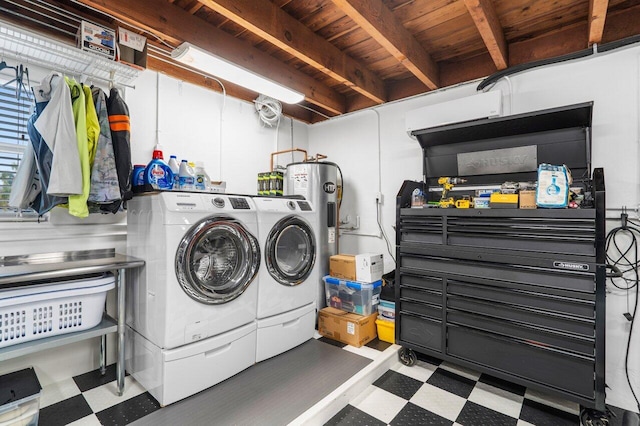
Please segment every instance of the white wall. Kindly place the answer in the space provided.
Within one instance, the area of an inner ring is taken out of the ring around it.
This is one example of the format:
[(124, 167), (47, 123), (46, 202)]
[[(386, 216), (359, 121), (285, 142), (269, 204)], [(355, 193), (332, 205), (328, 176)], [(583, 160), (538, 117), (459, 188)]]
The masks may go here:
[[(638, 85), (640, 74), (640, 47), (635, 47), (579, 61), (555, 65), (520, 73), (498, 83), (494, 89), (503, 89), (505, 112), (513, 114), (593, 100), (595, 104), (593, 118), (593, 167), (604, 167), (607, 191), (607, 208), (618, 208), (624, 205), (631, 208), (638, 207), (640, 186), (638, 145), (639, 141), (640, 92)], [(478, 82), (464, 85), (376, 108), (380, 118), (378, 134), (376, 113), (368, 110), (316, 124), (309, 128), (309, 145), (311, 150), (324, 153), (341, 166), (345, 180), (345, 196), (340, 218), (361, 216), (359, 233), (378, 234), (375, 213), (375, 194), (380, 177), (383, 196), (382, 223), (393, 244), (395, 240), (395, 196), (403, 180), (421, 180), (422, 168), (421, 157), (422, 153), (418, 143), (406, 135), (404, 117), (407, 111), (457, 98), (473, 95)], [(625, 293), (608, 288), (607, 308), (607, 403), (637, 411), (624, 376), (624, 350), (630, 325), (621, 314), (627, 311)], [(340, 240), (341, 252), (377, 251), (385, 254), (385, 273), (395, 267), (380, 236), (355, 236), (342, 233)], [(639, 332), (636, 326), (633, 339), (630, 372), (635, 389), (640, 390)], [(608, 217), (619, 217), (619, 212), (610, 211)], [(616, 221), (608, 226), (617, 226)]]
[[(131, 135), (132, 159), (134, 164), (147, 164), (150, 160), (157, 140), (162, 147), (166, 161), (170, 155), (176, 155), (178, 160), (203, 161), (208, 174), (215, 181), (221, 180), (227, 182), (227, 193), (256, 194), (257, 173), (269, 170), (271, 153), (293, 147), (307, 148), (307, 127), (304, 123), (293, 121), (286, 117), (282, 118), (276, 140), (276, 129), (265, 126), (260, 122), (253, 104), (228, 97), (224, 100), (222, 94), (147, 70), (135, 81), (135, 90), (128, 90), (127, 101), (130, 109), (132, 126)], [(159, 104), (159, 110), (156, 133), (156, 108)]]
[[(222, 112), (223, 96), (218, 93), (145, 70), (135, 82), (135, 89), (125, 89), (123, 95), (129, 107), (132, 127), (131, 136), (132, 159), (134, 164), (145, 164), (150, 161), (156, 141), (156, 111), (159, 117), (157, 137), (163, 148), (166, 161), (172, 153), (192, 161), (203, 161), (212, 180), (223, 180), (227, 182), (227, 192), (250, 194), (256, 194), (257, 173), (269, 170), (271, 152), (297, 147), (307, 149), (307, 125), (285, 117), (281, 121), (276, 139), (276, 129), (262, 126), (252, 104), (227, 97)], [(0, 256), (110, 248), (115, 248), (118, 253), (126, 253), (126, 215), (91, 215), (90, 220), (77, 220), (60, 209), (51, 222), (25, 223), (0, 222)], [(99, 360), (99, 338), (86, 341), (0, 363), (0, 374), (31, 366), (35, 367), (42, 386), (97, 368)], [(113, 335), (108, 340), (108, 363), (115, 362), (115, 339)], [(32, 84), (42, 79), (47, 72), (30, 66)], [(109, 312), (114, 313), (115, 294), (110, 294), (108, 301)], [(278, 164), (286, 164), (291, 157), (283, 155)], [(115, 222), (101, 224), (95, 222)]]

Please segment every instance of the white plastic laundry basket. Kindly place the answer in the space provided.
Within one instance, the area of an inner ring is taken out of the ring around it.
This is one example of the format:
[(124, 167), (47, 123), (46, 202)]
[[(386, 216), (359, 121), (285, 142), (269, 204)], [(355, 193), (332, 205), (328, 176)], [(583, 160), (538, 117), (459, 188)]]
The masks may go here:
[(111, 274), (105, 274), (99, 277), (71, 280), (49, 284), (23, 287), (0, 291), (0, 348), (46, 337), (84, 330), (94, 327), (100, 323), (104, 307), (107, 291), (115, 287), (115, 277)]

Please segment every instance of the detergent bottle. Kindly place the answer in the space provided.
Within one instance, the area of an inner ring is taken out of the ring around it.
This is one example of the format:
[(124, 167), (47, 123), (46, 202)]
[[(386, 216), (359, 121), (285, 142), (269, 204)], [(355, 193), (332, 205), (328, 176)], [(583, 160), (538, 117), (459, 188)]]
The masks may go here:
[(171, 155), (168, 164), (171, 169), (174, 178), (173, 183), (173, 189), (179, 189), (179, 164), (175, 155)]
[(169, 190), (173, 189), (173, 174), (169, 166), (164, 162), (163, 153), (160, 146), (157, 144), (153, 152), (153, 158), (146, 167), (144, 173), (144, 182), (150, 184), (154, 189), (165, 190)]
[(195, 174), (193, 169), (184, 158), (181, 162), (179, 170), (179, 186), (180, 190), (185, 191), (193, 191), (195, 188)]
[(197, 160), (195, 171), (195, 189), (199, 191), (209, 191), (210, 187), (210, 179), (204, 168), (203, 162)]

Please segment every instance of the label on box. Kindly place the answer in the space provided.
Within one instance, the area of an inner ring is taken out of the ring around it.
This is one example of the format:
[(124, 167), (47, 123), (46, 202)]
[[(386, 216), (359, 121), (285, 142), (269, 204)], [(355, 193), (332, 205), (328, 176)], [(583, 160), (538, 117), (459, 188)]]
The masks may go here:
[(379, 304), (380, 301), (379, 294), (373, 294), (372, 299), (372, 305), (376, 305)]
[(112, 59), (115, 57), (115, 33), (113, 30), (101, 27), (82, 20), (81, 24), (79, 36), (80, 47), (85, 50), (97, 53), (108, 57)]
[(348, 334), (355, 335), (355, 324), (352, 322), (347, 322), (347, 332)]
[(138, 51), (142, 52), (146, 43), (146, 37), (135, 33), (121, 27), (118, 27), (118, 39), (119, 43), (125, 46), (129, 47)]

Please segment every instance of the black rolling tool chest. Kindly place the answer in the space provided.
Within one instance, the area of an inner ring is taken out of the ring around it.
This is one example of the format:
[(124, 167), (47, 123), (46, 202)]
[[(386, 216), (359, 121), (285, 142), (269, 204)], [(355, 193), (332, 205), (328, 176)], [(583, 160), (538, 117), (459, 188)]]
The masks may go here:
[[(597, 168), (591, 174), (590, 139), (592, 102), (562, 108), (446, 126), (413, 132), (423, 148), (424, 182), (405, 181), (397, 197), (396, 342), (402, 346), (401, 359), (409, 365), (415, 360), (415, 351), (460, 364), (491, 375), (575, 401), (586, 407), (605, 410), (605, 254), (604, 239), (605, 195), (603, 170)], [(583, 209), (475, 209), (411, 208), (411, 192), (418, 187), (437, 201), (439, 194), (428, 190), (437, 186), (438, 176), (457, 176), (467, 178), (469, 187), (496, 184), (506, 181), (534, 181), (537, 176), (536, 168), (539, 163), (566, 164), (573, 173), (575, 186), (583, 186), (589, 201)]]

